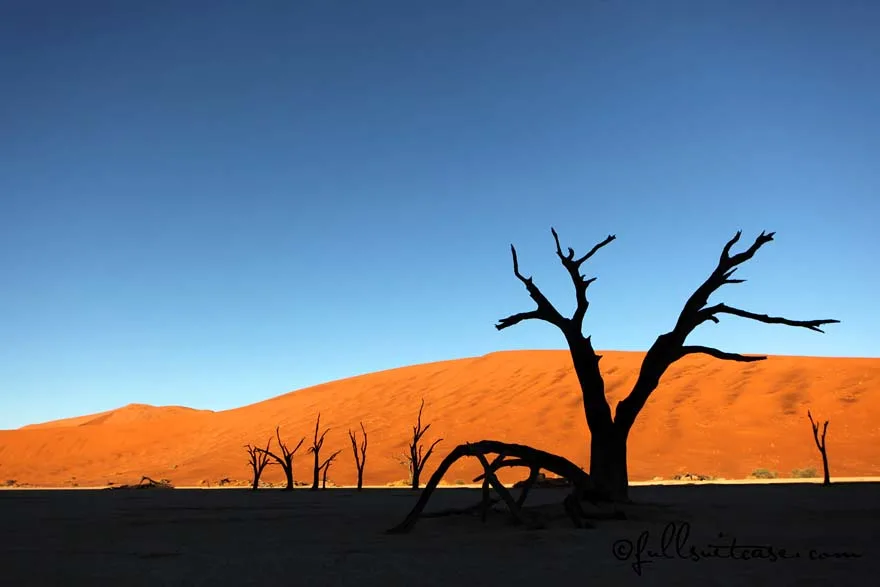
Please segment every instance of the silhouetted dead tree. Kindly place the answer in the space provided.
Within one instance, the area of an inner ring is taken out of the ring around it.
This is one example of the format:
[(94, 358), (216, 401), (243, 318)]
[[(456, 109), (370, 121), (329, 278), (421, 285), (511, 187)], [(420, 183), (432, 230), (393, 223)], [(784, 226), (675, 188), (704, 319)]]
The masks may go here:
[(822, 432), (820, 438), (819, 431), (819, 424), (813, 420), (811, 413), (808, 409), (808, 417), (811, 424), (814, 440), (817, 447), (820, 452), (822, 458), (824, 475), (823, 484), (826, 485), (830, 485), (830, 475), (826, 449), (826, 437), (829, 420), (824, 421)]
[(328, 471), (332, 463), (341, 451), (341, 450), (332, 454), (319, 466), (322, 471), (322, 481), (321, 488), (324, 489), (326, 488), (327, 479), (328, 475)]
[(435, 440), (425, 452), (421, 440), (432, 424), (429, 424), (423, 428), (421, 420), (424, 403), (424, 398), (421, 402), (416, 425), (412, 427), (413, 433), (407, 457), (411, 475), (411, 489), (418, 489), (420, 484), (420, 476), (428, 459), (431, 455), (436, 445), (443, 440), (442, 438)]
[[(573, 491), (563, 501), (564, 508), (570, 519), (576, 527), (590, 527), (587, 517), (623, 519), (623, 514), (615, 510), (609, 514), (598, 513), (588, 516), (581, 506), (581, 501), (586, 500), (595, 503), (607, 501), (610, 497), (595, 486), (589, 475), (570, 461), (563, 457), (523, 445), (505, 443), (492, 440), (483, 440), (478, 442), (459, 445), (444, 458), (430, 479), (415, 506), (401, 523), (390, 529), (387, 533), (407, 533), (413, 528), (437, 486), (452, 464), (464, 457), (471, 456), (477, 458), (483, 467), (484, 488), (481, 503), (462, 510), (443, 511), (443, 515), (470, 512), (480, 508), (483, 521), (492, 502), (487, 486), (491, 486), (505, 503), (515, 523), (534, 528), (541, 526), (541, 522), (522, 508), (529, 490), (542, 469), (554, 473), (570, 482)], [(509, 491), (497, 478), (496, 471), (505, 467), (524, 467), (530, 469), (529, 477), (518, 499), (514, 500)], [(490, 464), (485, 455), (497, 454)]]
[(304, 442), (305, 438), (304, 436), (292, 451), (288, 449), (287, 445), (281, 440), (280, 433), (280, 427), (276, 426), (276, 435), (281, 452), (280, 456), (268, 450), (257, 449), (272, 458), (283, 469), (286, 479), (285, 491), (292, 491), (294, 488), (294, 475), (293, 466), (294, 456)]
[(257, 490), (259, 486), (259, 481), (263, 471), (268, 463), (268, 452), (271, 442), (271, 436), (265, 449), (261, 449), (258, 447), (251, 446), (250, 444), (244, 445), (249, 455), (249, 464), (251, 465), (253, 473), (253, 478), (252, 489)]
[(324, 438), (331, 428), (327, 428), (319, 437), (320, 417), (320, 413), (318, 413), (314, 435), (313, 445), (308, 449), (308, 453), (315, 455), (314, 456), (313, 475), (313, 483), (310, 490), (318, 490), (319, 488), (320, 475), (322, 467), (319, 454), (324, 442)]
[(357, 490), (361, 491), (363, 487), (363, 475), (365, 463), (367, 446), (367, 434), (361, 421), (360, 426), (363, 435), (363, 439), (360, 445), (357, 444), (356, 434), (349, 429), (348, 433), (351, 441), (357, 472)]
[(609, 235), (584, 255), (576, 258), (573, 248), (563, 253), (556, 230), (550, 228), (556, 244), (556, 253), (574, 284), (577, 306), (571, 318), (563, 317), (530, 278), (520, 274), (515, 246), (511, 245), (514, 275), (523, 283), (538, 308), (501, 319), (495, 326), (499, 331), (529, 319), (541, 320), (556, 326), (566, 339), (581, 389), (586, 420), (591, 434), (590, 447), (590, 476), (616, 499), (624, 501), (628, 500), (627, 438), (637, 416), (669, 367), (684, 356), (695, 354), (704, 354), (723, 360), (746, 362), (764, 360), (766, 356), (748, 356), (719, 350), (711, 347), (685, 344), (685, 340), (698, 325), (710, 321), (718, 324), (720, 315), (731, 315), (769, 324), (779, 324), (823, 332), (819, 326), (840, 322), (832, 319), (801, 321), (755, 313), (720, 303), (708, 306), (709, 297), (723, 285), (741, 283), (746, 280), (731, 278), (739, 266), (750, 259), (761, 246), (773, 240), (774, 233), (761, 233), (747, 250), (731, 256), (731, 248), (742, 237), (739, 231), (723, 248), (719, 261), (709, 277), (699, 286), (686, 302), (673, 329), (657, 338), (644, 357), (638, 378), (628, 396), (617, 404), (614, 418), (605, 395), (604, 382), (599, 366), (601, 356), (594, 351), (590, 336), (584, 337), (582, 331), (583, 321), (588, 308), (587, 289), (597, 278), (586, 278), (580, 274), (580, 266), (603, 247), (615, 240), (615, 235)]

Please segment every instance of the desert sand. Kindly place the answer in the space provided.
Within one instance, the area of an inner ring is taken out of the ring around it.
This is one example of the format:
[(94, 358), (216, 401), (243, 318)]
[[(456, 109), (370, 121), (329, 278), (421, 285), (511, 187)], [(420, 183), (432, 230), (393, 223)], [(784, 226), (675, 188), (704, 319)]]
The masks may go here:
[[(232, 410), (216, 412), (179, 407), (129, 405), (113, 411), (0, 432), (0, 483), (9, 479), (28, 486), (65, 487), (133, 483), (145, 475), (181, 486), (215, 485), (222, 478), (243, 482), (251, 477), (243, 444), (265, 444), (279, 424), (283, 438), (294, 444), (307, 436), (294, 464), (297, 481), (309, 480), (311, 463), (305, 452), (320, 410), (322, 427), (330, 427), (322, 454), (342, 450), (328, 477), (337, 486), (355, 483), (355, 465), (347, 432), (363, 421), (369, 435), (365, 484), (379, 486), (403, 480), (408, 474), (397, 455), (403, 454), (421, 399), (425, 399), (424, 421), (432, 425), (425, 440), (443, 438), (422, 477), (425, 481), (441, 458), (458, 443), (486, 438), (527, 444), (559, 454), (585, 467), (588, 462), (588, 433), (577, 383), (567, 351), (507, 351), (474, 358), (418, 365), (335, 381)], [(687, 472), (730, 479), (747, 478), (755, 469), (767, 469), (787, 478), (792, 470), (811, 467), (821, 472), (821, 462), (806, 415), (808, 407), (818, 420), (830, 420), (827, 442), (833, 477), (880, 477), (880, 359), (811, 358), (774, 356), (763, 362), (743, 364), (694, 355), (672, 366), (647, 404), (629, 437), (630, 480), (643, 481)], [(643, 352), (603, 352), (602, 367), (611, 407), (628, 392), (636, 377)], [(480, 469), (473, 459), (447, 473), (448, 483), (469, 483)], [(268, 467), (263, 480), (279, 483), (284, 477), (278, 467)]]

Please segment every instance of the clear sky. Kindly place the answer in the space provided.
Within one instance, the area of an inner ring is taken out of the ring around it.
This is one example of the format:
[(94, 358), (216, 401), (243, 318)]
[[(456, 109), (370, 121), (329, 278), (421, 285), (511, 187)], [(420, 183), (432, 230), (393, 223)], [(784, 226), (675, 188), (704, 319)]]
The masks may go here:
[(750, 281), (727, 287), (715, 299), (755, 311), (801, 318), (839, 318), (824, 334), (724, 317), (720, 325), (702, 325), (691, 340), (732, 351), (819, 356), (880, 356), (880, 320), (877, 309), (880, 196), (880, 1), (601, 1), (177, 1), (5, 0), (0, 12), (0, 428), (111, 409), (131, 402), (225, 410), (326, 381), (410, 364), (479, 355), (503, 349), (565, 348), (561, 333), (545, 323), (525, 323), (498, 333), (496, 319), (535, 307), (511, 270), (509, 243), (517, 244), (522, 268), (566, 314), (573, 309), (573, 287), (555, 255), (550, 226), (580, 252), (613, 233), (619, 237), (583, 269), (596, 277), (585, 327), (598, 349), (643, 350), (672, 325), (686, 298), (714, 267), (722, 245), (740, 228), (747, 246), (763, 228), (778, 234), (740, 273)]

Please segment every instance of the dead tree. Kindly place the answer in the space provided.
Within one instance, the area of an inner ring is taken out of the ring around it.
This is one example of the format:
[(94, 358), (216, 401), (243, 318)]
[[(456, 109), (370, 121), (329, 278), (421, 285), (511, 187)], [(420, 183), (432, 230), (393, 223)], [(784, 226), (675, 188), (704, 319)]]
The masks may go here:
[(601, 357), (593, 348), (590, 336), (584, 337), (582, 331), (583, 321), (588, 308), (587, 289), (597, 278), (586, 278), (580, 274), (581, 265), (603, 247), (615, 240), (616, 236), (610, 235), (584, 255), (577, 258), (571, 247), (564, 254), (555, 230), (550, 228), (556, 244), (556, 253), (574, 284), (577, 306), (570, 318), (562, 316), (529, 277), (520, 274), (515, 246), (511, 245), (514, 275), (522, 282), (537, 305), (536, 309), (502, 318), (495, 326), (499, 331), (530, 319), (542, 320), (556, 326), (566, 339), (581, 390), (586, 421), (591, 434), (590, 447), (590, 476), (617, 499), (623, 501), (628, 500), (627, 438), (637, 416), (669, 367), (684, 356), (695, 354), (706, 354), (718, 359), (745, 362), (765, 360), (766, 356), (749, 356), (728, 352), (705, 346), (685, 345), (685, 340), (697, 326), (709, 321), (718, 324), (720, 315), (732, 315), (769, 324), (779, 324), (823, 332), (819, 326), (840, 322), (832, 319), (801, 321), (755, 313), (719, 303), (708, 306), (709, 297), (723, 285), (741, 283), (746, 280), (731, 278), (738, 267), (753, 257), (760, 247), (773, 240), (774, 233), (761, 233), (747, 250), (731, 256), (731, 248), (741, 237), (740, 231), (724, 245), (715, 269), (687, 300), (672, 330), (659, 336), (644, 357), (638, 377), (629, 395), (617, 404), (614, 417), (605, 395), (604, 382), (599, 365)]
[(318, 413), (314, 435), (313, 445), (308, 449), (308, 453), (315, 455), (314, 456), (313, 475), (313, 483), (309, 490), (318, 490), (319, 488), (320, 475), (322, 467), (319, 454), (324, 442), (324, 438), (330, 429), (328, 427), (319, 437), (320, 413)]
[(820, 452), (822, 458), (824, 475), (823, 485), (830, 485), (830, 475), (826, 449), (826, 435), (829, 422), (827, 419), (823, 424), (821, 439), (819, 435), (819, 424), (813, 420), (812, 415), (808, 409), (808, 417), (811, 424), (814, 440), (817, 447)]
[[(505, 443), (492, 440), (483, 440), (478, 442), (459, 445), (444, 458), (430, 479), (415, 506), (401, 523), (386, 532), (391, 533), (405, 533), (410, 531), (417, 522), (435, 489), (452, 464), (464, 457), (471, 456), (479, 460), (483, 468), (484, 488), (480, 504), (461, 510), (449, 510), (442, 514), (463, 513), (481, 510), (481, 517), (485, 522), (487, 511), (492, 502), (486, 486), (492, 486), (506, 505), (514, 522), (531, 528), (540, 527), (542, 523), (523, 508), (528, 493), (542, 469), (553, 473), (567, 480), (572, 490), (563, 503), (566, 514), (577, 528), (592, 527), (580, 503), (585, 500), (596, 504), (609, 500), (609, 496), (596, 487), (589, 475), (573, 463), (563, 457), (523, 445)], [(518, 499), (514, 500), (510, 492), (497, 478), (496, 471), (506, 467), (524, 467), (531, 471)], [(616, 510), (609, 513), (597, 513), (590, 517), (620, 519), (626, 517), (620, 512)], [(493, 453), (497, 455), (490, 463), (486, 456)]]
[(412, 427), (413, 433), (407, 457), (411, 475), (411, 489), (418, 489), (420, 484), (420, 476), (428, 459), (431, 455), (436, 445), (443, 440), (442, 438), (435, 440), (425, 452), (421, 440), (432, 424), (429, 424), (423, 428), (421, 418), (424, 405), (424, 398), (421, 402), (416, 425)]
[(283, 469), (286, 479), (285, 491), (292, 491), (294, 488), (294, 481), (293, 464), (294, 456), (304, 442), (305, 438), (304, 436), (292, 451), (288, 449), (288, 446), (280, 439), (280, 427), (276, 426), (276, 435), (281, 452), (281, 456), (267, 450), (257, 449), (272, 458)]
[(253, 478), (252, 489), (257, 490), (259, 486), (259, 481), (263, 471), (268, 463), (269, 448), (271, 444), (271, 436), (265, 449), (260, 449), (249, 444), (245, 445), (247, 451), (249, 456), (249, 460), (253, 473)]
[(360, 445), (357, 444), (356, 434), (349, 429), (349, 436), (351, 441), (357, 472), (357, 490), (361, 491), (363, 487), (363, 475), (365, 463), (367, 446), (367, 434), (361, 421), (360, 426), (363, 435), (363, 439)]
[(321, 464), (320, 468), (322, 471), (322, 481), (321, 488), (326, 490), (326, 485), (327, 481), (328, 471), (332, 463), (341, 451), (337, 451), (331, 455)]

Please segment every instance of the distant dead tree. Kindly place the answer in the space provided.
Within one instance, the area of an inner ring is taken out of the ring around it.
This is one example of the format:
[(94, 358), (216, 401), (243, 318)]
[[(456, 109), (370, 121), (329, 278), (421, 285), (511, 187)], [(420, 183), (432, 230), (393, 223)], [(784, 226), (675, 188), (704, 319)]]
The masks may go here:
[(327, 481), (328, 473), (330, 466), (335, 459), (341, 452), (341, 449), (332, 454), (321, 464), (320, 468), (322, 471), (322, 481), (321, 488), (326, 490), (326, 485)]
[(421, 440), (431, 425), (429, 424), (423, 428), (421, 419), (424, 405), (424, 398), (421, 402), (416, 425), (412, 427), (413, 433), (407, 457), (411, 475), (411, 485), (412, 489), (418, 489), (420, 484), (420, 476), (425, 464), (432, 453), (436, 445), (443, 440), (442, 438), (435, 440), (425, 452)]
[(281, 452), (280, 456), (268, 450), (257, 449), (272, 458), (283, 469), (286, 479), (285, 491), (292, 491), (294, 488), (294, 479), (293, 464), (294, 456), (304, 442), (305, 438), (304, 436), (292, 451), (288, 449), (288, 446), (281, 440), (280, 433), (280, 427), (276, 425), (276, 435)]
[(500, 330), (513, 326), (525, 320), (540, 320), (556, 326), (562, 333), (568, 345), (581, 390), (586, 419), (590, 433), (590, 476), (616, 500), (628, 502), (627, 438), (637, 416), (669, 367), (683, 357), (694, 354), (704, 354), (723, 360), (746, 362), (765, 360), (766, 356), (749, 356), (723, 351), (707, 346), (685, 345), (686, 339), (696, 327), (706, 322), (719, 323), (719, 315), (732, 315), (769, 324), (778, 324), (803, 328), (822, 333), (821, 326), (840, 322), (834, 319), (812, 320), (795, 320), (747, 311), (719, 303), (708, 306), (709, 297), (724, 285), (745, 282), (732, 277), (739, 266), (753, 257), (760, 247), (773, 240), (774, 233), (761, 233), (747, 250), (731, 256), (731, 248), (741, 238), (741, 230), (725, 244), (714, 270), (687, 300), (672, 330), (658, 337), (644, 357), (638, 377), (629, 395), (617, 404), (614, 417), (605, 394), (604, 381), (598, 364), (602, 356), (595, 352), (590, 336), (584, 337), (582, 331), (583, 321), (588, 308), (587, 289), (597, 278), (586, 278), (579, 273), (581, 265), (617, 237), (611, 234), (582, 256), (576, 257), (572, 247), (564, 254), (557, 233), (551, 228), (557, 255), (573, 282), (577, 306), (571, 318), (564, 317), (544, 295), (530, 277), (526, 277), (520, 273), (515, 246), (511, 245), (514, 276), (522, 282), (537, 306), (534, 310), (514, 314), (500, 320), (495, 327)]
[(249, 460), (253, 473), (253, 478), (252, 489), (257, 490), (259, 485), (259, 481), (262, 473), (268, 463), (268, 453), (271, 442), (271, 436), (265, 449), (261, 449), (247, 444), (245, 447), (249, 456)]
[(313, 483), (310, 490), (319, 490), (320, 473), (323, 466), (320, 460), (320, 451), (323, 445), (325, 436), (329, 432), (330, 428), (327, 428), (319, 437), (320, 417), (320, 411), (317, 417), (314, 435), (313, 445), (308, 450), (309, 453), (314, 455), (313, 478)]
[(363, 423), (360, 421), (360, 426), (363, 435), (363, 439), (359, 447), (358, 445), (355, 432), (348, 431), (352, 446), (357, 472), (357, 490), (361, 491), (363, 487), (363, 475), (365, 463), (367, 447), (367, 435)]
[(829, 420), (824, 421), (822, 432), (820, 438), (819, 431), (819, 424), (813, 420), (810, 410), (808, 410), (808, 417), (810, 421), (813, 435), (815, 443), (821, 455), (823, 464), (824, 476), (823, 485), (830, 485), (830, 475), (826, 447), (826, 437)]

